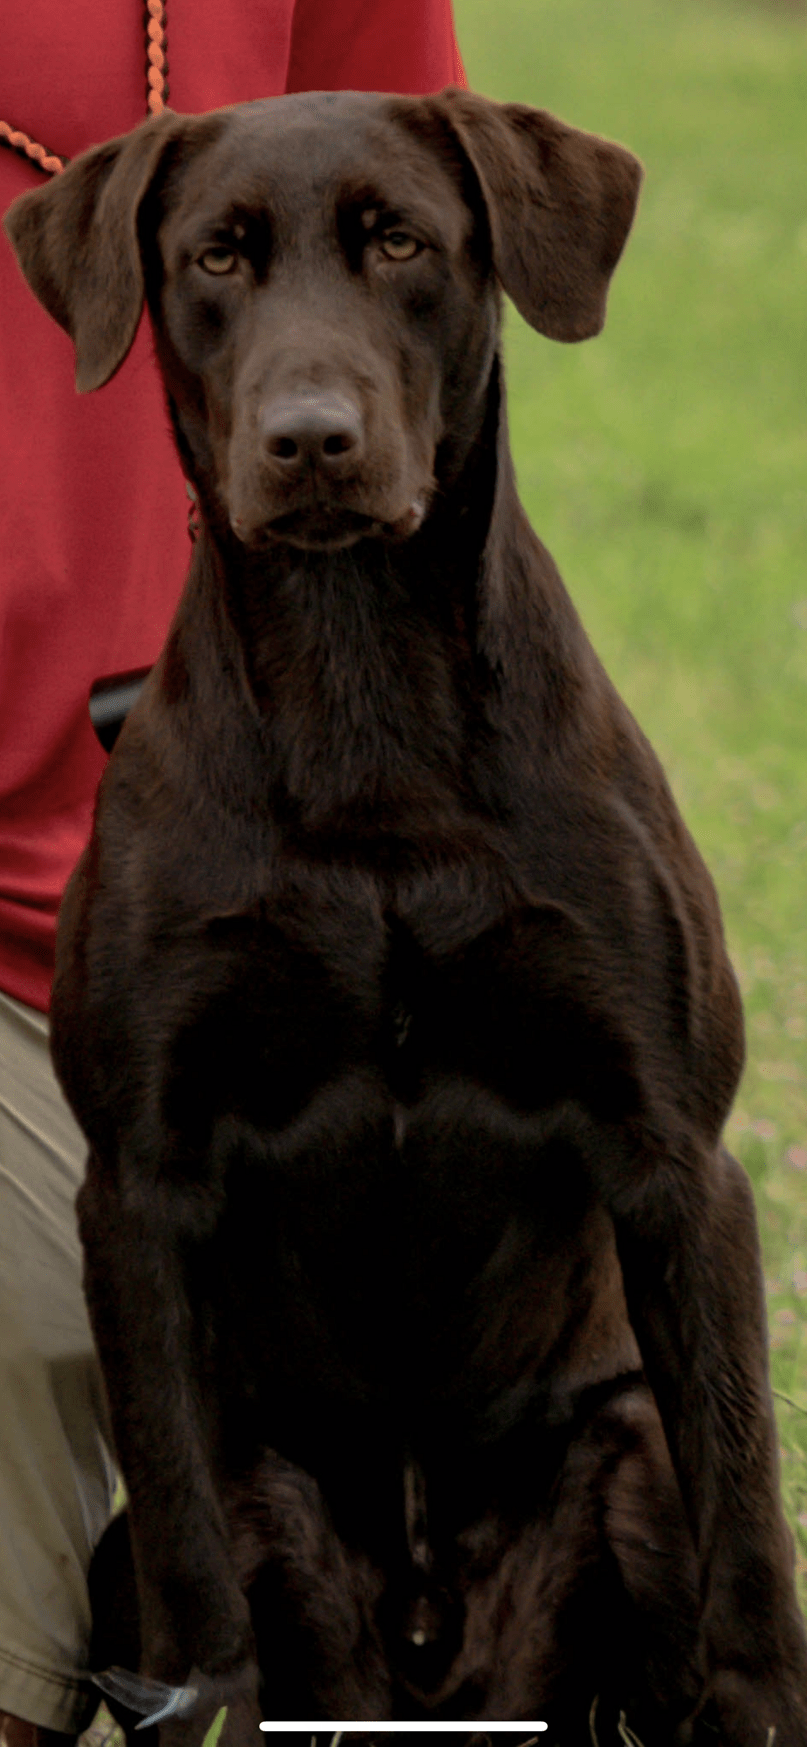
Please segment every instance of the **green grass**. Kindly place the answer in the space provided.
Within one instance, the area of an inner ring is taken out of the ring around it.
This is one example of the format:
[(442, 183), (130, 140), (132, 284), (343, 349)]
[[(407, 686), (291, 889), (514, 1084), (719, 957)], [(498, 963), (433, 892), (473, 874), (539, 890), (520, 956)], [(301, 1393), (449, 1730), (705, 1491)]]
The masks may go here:
[(784, 1495), (797, 1536), (803, 1599), (807, 1605), (807, 797), (807, 178), (807, 40), (803, 9), (683, 0), (454, 0), (460, 39), (471, 84), (497, 98), (530, 102), (629, 145), (645, 163), (646, 181), (638, 219), (613, 285), (608, 324), (598, 340), (566, 349), (534, 335), (511, 310), (507, 334), (512, 429), (521, 493), (536, 527), (556, 557), (597, 649), (664, 761), (680, 804), (716, 879), (748, 1013), (749, 1063), (727, 1136), (752, 1177), (758, 1201), (768, 1285), (774, 1386), (796, 1406), (779, 1400)]

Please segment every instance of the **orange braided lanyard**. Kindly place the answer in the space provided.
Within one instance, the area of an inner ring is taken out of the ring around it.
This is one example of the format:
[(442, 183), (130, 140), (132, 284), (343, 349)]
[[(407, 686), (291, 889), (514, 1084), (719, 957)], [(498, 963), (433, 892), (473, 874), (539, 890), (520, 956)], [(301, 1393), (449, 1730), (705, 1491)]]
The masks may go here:
[(146, 67), (147, 87), (147, 107), (150, 113), (156, 115), (163, 111), (168, 100), (167, 65), (167, 45), (165, 25), (165, 12), (163, 0), (146, 0), (146, 14), (145, 18), (147, 57)]
[[(146, 67), (146, 106), (149, 113), (155, 115), (162, 112), (168, 100), (167, 63), (167, 44), (165, 22), (165, 8), (163, 0), (146, 0), (145, 15)], [(0, 144), (13, 150), (47, 174), (59, 174), (70, 160), (64, 154), (58, 154), (32, 139), (26, 132), (0, 119)]]

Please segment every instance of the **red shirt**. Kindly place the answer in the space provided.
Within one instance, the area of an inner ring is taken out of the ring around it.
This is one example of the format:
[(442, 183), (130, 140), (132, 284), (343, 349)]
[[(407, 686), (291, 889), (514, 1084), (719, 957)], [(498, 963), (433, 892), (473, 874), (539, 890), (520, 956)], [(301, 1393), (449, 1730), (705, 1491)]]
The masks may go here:
[[(90, 686), (97, 677), (151, 664), (159, 653), (188, 567), (187, 499), (171, 441), (146, 323), (120, 373), (97, 395), (76, 395), (72, 344), (33, 299), (3, 236), (0, 245), (0, 989), (44, 1011), (49, 1003), (56, 915), (63, 888), (88, 836), (95, 790), (105, 761), (86, 713)], [(305, 89), (356, 89), (426, 93), (464, 80), (454, 35), (450, 0), (166, 0), (169, 104), (180, 112), (198, 112), (230, 103)], [(100, 8), (95, 0), (25, 0), (4, 18), (0, 117), (58, 154), (69, 156), (137, 124), (146, 113), (143, 0), (122, 0)], [(0, 210), (44, 177), (13, 153), (0, 147)]]

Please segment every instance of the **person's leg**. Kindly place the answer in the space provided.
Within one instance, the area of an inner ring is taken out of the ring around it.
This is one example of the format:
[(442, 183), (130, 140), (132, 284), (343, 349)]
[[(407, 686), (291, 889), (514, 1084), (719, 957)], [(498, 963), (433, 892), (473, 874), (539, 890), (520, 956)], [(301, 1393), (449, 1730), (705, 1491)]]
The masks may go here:
[(71, 1747), (77, 1739), (76, 1734), (68, 1734), (41, 1728), (22, 1719), (0, 1713), (0, 1747)]
[[(57, 1086), (50, 1063), (46, 1018), (0, 994), (0, 1401), (0, 1710), (7, 1747), (44, 1747), (51, 1731), (64, 1742), (85, 1726), (96, 1704), (87, 1680), (86, 1657), (91, 1623), (86, 1578), (91, 1553), (110, 1517), (116, 1477), (105, 1432), (106, 1414), (100, 1373), (82, 1295), (80, 1251), (73, 1204), (84, 1170), (86, 1146)], [(33, 1724), (38, 1736), (22, 1738)]]

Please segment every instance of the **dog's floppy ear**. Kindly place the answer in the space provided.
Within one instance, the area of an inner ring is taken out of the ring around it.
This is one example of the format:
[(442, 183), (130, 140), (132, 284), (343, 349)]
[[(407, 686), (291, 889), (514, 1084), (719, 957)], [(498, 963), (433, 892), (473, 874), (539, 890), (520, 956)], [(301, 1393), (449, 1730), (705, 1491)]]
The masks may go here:
[(636, 207), (642, 172), (638, 161), (621, 146), (567, 126), (548, 113), (517, 104), (500, 104), (458, 88), (447, 90), (436, 100), (476, 173), (486, 205), (496, 271), (502, 285), (528, 323), (550, 338), (575, 342), (599, 332), (604, 322), (608, 283), (624, 246)]
[(148, 119), (132, 132), (82, 153), (47, 185), (18, 197), (7, 213), (3, 223), (30, 287), (48, 312), (70, 334), (76, 349), (76, 386), (81, 393), (103, 386), (123, 362), (134, 339), (143, 303), (144, 287), (137, 231), (138, 207), (153, 177), (166, 143), (185, 126), (184, 118), (166, 112)]

